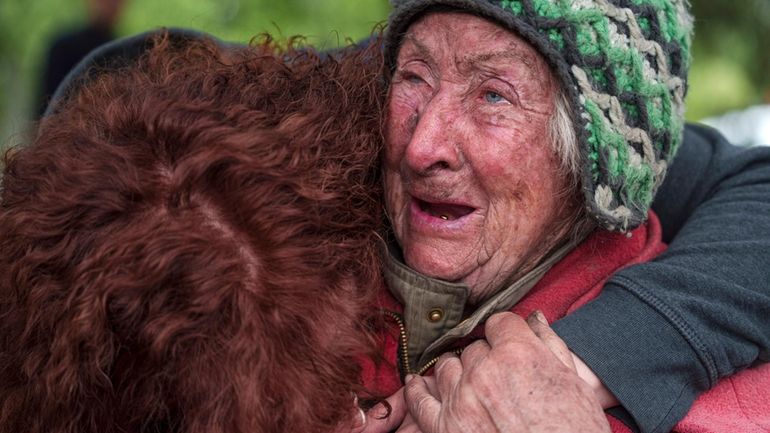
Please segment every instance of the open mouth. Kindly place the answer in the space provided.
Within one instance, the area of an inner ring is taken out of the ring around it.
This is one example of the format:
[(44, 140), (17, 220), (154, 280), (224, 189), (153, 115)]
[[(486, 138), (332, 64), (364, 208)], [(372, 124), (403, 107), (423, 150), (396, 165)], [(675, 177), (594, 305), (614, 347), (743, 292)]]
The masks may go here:
[(467, 206), (447, 203), (432, 203), (417, 199), (415, 199), (420, 209), (424, 212), (434, 217), (447, 221), (455, 220), (463, 217), (473, 212), (475, 208)]

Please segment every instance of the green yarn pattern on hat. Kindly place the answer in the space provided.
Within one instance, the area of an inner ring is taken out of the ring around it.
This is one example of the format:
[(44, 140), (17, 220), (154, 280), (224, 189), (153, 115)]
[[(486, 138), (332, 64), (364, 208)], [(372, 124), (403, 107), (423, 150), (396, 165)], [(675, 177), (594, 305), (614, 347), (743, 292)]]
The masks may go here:
[(692, 20), (685, 0), (422, 0), (395, 1), (386, 38), (386, 59), (393, 65), (401, 35), (418, 15), (429, 8), (442, 5), (465, 10), (495, 21), (527, 39), (549, 62), (571, 100), (580, 145), (583, 189), (588, 210), (594, 219), (605, 229), (623, 232), (632, 229), (645, 220), (655, 193), (681, 141), (684, 124), (684, 104), (692, 27)]

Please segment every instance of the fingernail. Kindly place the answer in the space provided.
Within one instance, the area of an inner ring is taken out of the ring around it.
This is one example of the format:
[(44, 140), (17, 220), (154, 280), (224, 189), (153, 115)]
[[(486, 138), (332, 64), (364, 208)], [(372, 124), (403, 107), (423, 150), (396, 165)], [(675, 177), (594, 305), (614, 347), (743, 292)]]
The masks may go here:
[(365, 412), (362, 408), (358, 408), (359, 416), (358, 421), (354, 424), (352, 428), (357, 431), (362, 429), (366, 426), (367, 420), (366, 414)]
[(389, 416), (390, 412), (387, 405), (383, 403), (378, 403), (368, 411), (368, 416), (372, 418), (377, 420), (381, 420), (385, 419)]
[(546, 325), (548, 325), (549, 324), (547, 320), (542, 311), (538, 310), (536, 310), (533, 314), (538, 321)]
[(358, 396), (355, 392), (351, 392), (353, 399), (353, 405), (358, 413), (358, 417), (356, 417), (356, 421), (353, 423), (352, 428), (353, 432), (362, 431), (366, 424), (367, 419), (365, 411), (360, 407), (359, 402)]
[(412, 374), (407, 374), (405, 378), (405, 383), (409, 383), (412, 379), (413, 380), (416, 375)]

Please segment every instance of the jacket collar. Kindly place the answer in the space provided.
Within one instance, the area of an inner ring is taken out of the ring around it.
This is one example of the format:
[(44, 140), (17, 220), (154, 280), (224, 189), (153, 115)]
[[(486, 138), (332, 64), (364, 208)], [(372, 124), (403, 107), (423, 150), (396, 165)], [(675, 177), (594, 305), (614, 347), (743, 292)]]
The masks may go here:
[(540, 264), (516, 281), (505, 286), (476, 309), (466, 314), (466, 305), (470, 289), (465, 284), (448, 282), (423, 275), (405, 265), (399, 246), (395, 242), (391, 242), (385, 247), (383, 271), (387, 285), (391, 293), (404, 307), (403, 316), (406, 327), (408, 357), (412, 370), (417, 370), (438, 355), (455, 341), (470, 334), (472, 330), (494, 313), (508, 310), (527, 294), (550, 268), (578, 245), (586, 236), (578, 236), (577, 239), (567, 242), (552, 252), (542, 260)]

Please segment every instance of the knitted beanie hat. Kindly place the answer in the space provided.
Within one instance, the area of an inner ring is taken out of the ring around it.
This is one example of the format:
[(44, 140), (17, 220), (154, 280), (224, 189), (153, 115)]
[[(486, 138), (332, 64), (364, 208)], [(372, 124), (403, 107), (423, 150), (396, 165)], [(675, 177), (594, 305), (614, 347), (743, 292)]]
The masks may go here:
[(392, 73), (402, 37), (410, 25), (425, 11), (440, 6), (466, 11), (491, 20), (515, 32), (534, 46), (552, 67), (571, 103), (580, 150), (583, 189), (589, 214), (605, 229), (623, 232), (633, 229), (645, 220), (655, 192), (682, 139), (684, 119), (684, 105), (692, 23), (686, 0), (391, 0), (394, 9), (390, 17), (385, 42), (386, 63)]

